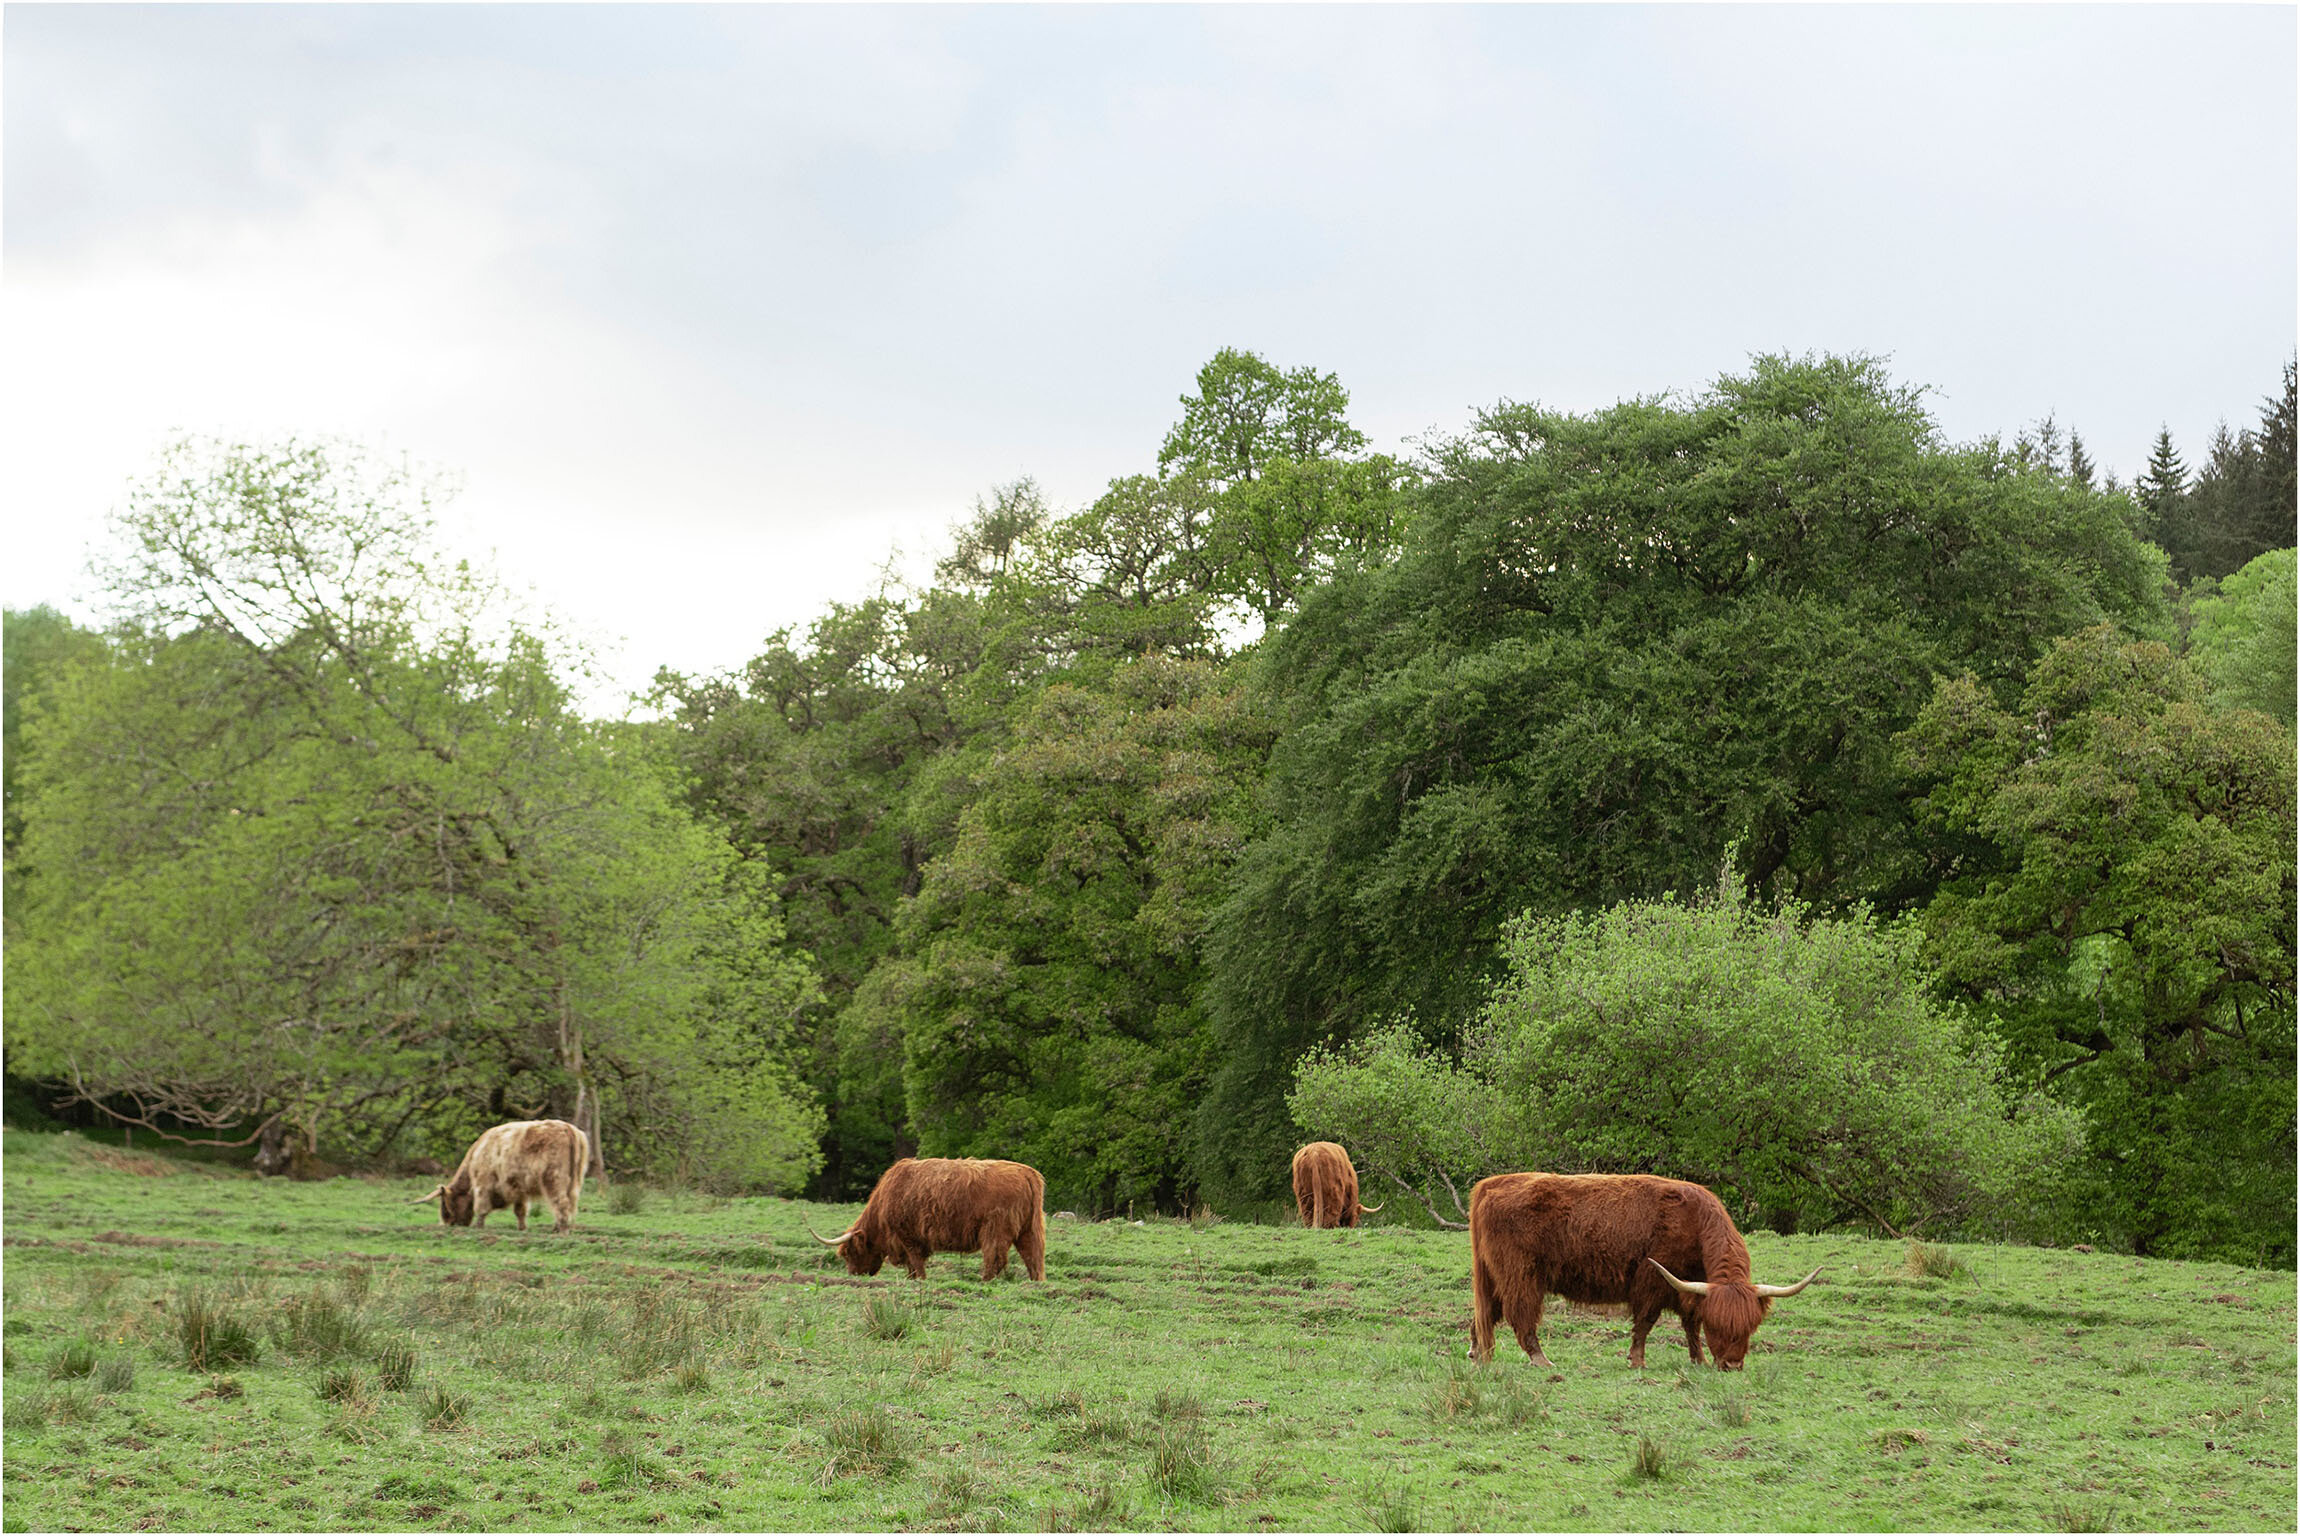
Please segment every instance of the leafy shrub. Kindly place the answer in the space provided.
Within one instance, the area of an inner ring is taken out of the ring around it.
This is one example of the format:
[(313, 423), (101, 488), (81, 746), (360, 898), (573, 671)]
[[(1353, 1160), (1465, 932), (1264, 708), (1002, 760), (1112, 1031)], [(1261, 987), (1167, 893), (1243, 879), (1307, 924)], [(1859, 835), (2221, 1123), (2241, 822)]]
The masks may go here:
[[(1946, 1225), (2023, 1220), (2082, 1148), (2081, 1123), (2066, 1107), (2040, 1097), (2019, 1099), (2004, 1081), (1999, 1045), (1941, 1008), (1912, 930), (1882, 927), (1866, 912), (1830, 919), (1791, 905), (1775, 913), (1749, 905), (1729, 872), (1712, 901), (1627, 902), (1594, 914), (1516, 919), (1503, 932), (1504, 978), (1464, 1039), (1461, 1066), (1428, 1047), (1407, 1023), (1380, 1029), (1343, 1051), (1315, 1050), (1302, 1060), (1290, 1102), (1302, 1127), (1358, 1147), (1369, 1166), (1415, 1183), (1432, 1212), (1459, 1221), (1451, 1191), (1486, 1173), (1526, 1167), (1599, 1172), (1661, 1169), (1753, 1200), (1783, 1229), (1859, 1218)], [(1733, 1106), (1735, 1113), (1685, 1113), (1684, 1105)]]

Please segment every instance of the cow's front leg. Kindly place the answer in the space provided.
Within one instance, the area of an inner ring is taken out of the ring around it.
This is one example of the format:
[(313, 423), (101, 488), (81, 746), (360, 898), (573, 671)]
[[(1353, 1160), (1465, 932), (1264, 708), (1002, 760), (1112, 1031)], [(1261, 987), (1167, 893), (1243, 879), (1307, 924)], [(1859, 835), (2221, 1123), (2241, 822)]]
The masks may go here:
[(1657, 1301), (1636, 1305), (1633, 1314), (1633, 1327), (1632, 1342), (1629, 1359), (1632, 1367), (1642, 1369), (1645, 1364), (1645, 1350), (1647, 1337), (1663, 1309)]
[(1504, 1316), (1530, 1359), (1546, 1369), (1551, 1364), (1544, 1353), (1539, 1336), (1546, 1296), (1545, 1289), (1538, 1283), (1506, 1298)]
[(1698, 1309), (1690, 1307), (1680, 1315), (1692, 1364), (1697, 1366), (1706, 1363), (1701, 1342), (1701, 1327)]
[(925, 1279), (929, 1259), (931, 1255), (929, 1251), (914, 1251), (904, 1253), (905, 1266), (911, 1278), (921, 1280)]
[(514, 1202), (513, 1207), (518, 1229), (524, 1233), (527, 1226), (527, 1219), (528, 1201), (523, 1197)]

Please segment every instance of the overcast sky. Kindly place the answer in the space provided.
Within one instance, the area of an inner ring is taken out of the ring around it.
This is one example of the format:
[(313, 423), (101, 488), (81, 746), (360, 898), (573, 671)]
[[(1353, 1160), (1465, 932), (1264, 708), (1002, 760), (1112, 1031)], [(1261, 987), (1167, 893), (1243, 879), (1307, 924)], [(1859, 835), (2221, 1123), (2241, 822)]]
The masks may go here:
[(2295, 344), (2296, 12), (2292, 6), (1036, 8), (9, 6), (0, 15), (6, 156), (0, 194), (0, 600), (90, 612), (86, 546), (170, 432), (349, 435), (457, 472), (452, 532), (615, 651), (616, 678), (737, 666), (769, 631), (865, 593), (897, 544), (919, 570), (981, 491), (1028, 472), (1066, 509), (1151, 463), (1196, 368), (1225, 344), (1340, 373), (1360, 427), (1393, 452), (1505, 396), (1576, 410), (1704, 383), (1761, 351), (1872, 351), (1923, 385), (1953, 439), (2014, 430), (2050, 411), (2128, 476), (2163, 422), (2195, 462), (2217, 418), (2250, 423)]

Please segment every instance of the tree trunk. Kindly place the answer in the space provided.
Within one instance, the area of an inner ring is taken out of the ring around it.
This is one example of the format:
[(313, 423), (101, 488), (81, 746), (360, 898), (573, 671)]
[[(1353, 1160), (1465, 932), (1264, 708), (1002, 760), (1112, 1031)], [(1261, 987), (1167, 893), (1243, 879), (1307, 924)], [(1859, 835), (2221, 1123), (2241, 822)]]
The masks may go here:
[(603, 1185), (606, 1181), (606, 1172), (598, 1125), (597, 1099), (586, 1082), (578, 1086), (574, 1123), (585, 1135), (589, 1149), (589, 1161), (585, 1171), (585, 1179), (596, 1181)]

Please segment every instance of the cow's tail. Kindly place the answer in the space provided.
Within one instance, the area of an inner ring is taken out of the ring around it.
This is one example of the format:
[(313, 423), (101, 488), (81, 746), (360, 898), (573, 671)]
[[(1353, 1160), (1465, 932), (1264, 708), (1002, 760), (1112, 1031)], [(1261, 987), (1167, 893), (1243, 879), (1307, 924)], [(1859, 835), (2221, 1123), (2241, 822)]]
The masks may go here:
[(1313, 1226), (1318, 1229), (1324, 1229), (1327, 1225), (1326, 1217), (1328, 1206), (1328, 1179), (1321, 1177), (1314, 1182), (1313, 1211)]
[(574, 1127), (570, 1147), (571, 1166), (568, 1171), (568, 1187), (572, 1196), (579, 1196), (590, 1156), (589, 1137), (580, 1127)]

